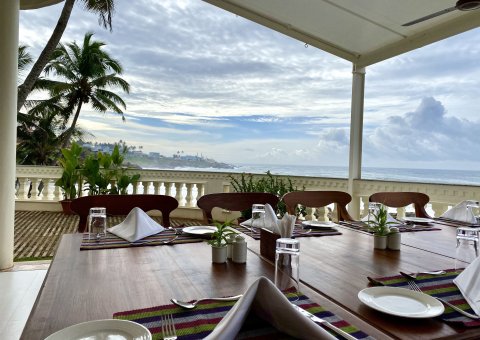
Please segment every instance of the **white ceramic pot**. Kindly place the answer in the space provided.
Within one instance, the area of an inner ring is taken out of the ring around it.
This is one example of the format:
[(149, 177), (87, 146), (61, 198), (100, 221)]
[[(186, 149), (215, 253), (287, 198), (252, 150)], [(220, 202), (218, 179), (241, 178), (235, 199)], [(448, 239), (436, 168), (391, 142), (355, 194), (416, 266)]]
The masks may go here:
[(386, 249), (387, 245), (387, 236), (384, 236), (374, 235), (374, 248), (377, 249)]
[(227, 247), (226, 245), (221, 247), (212, 246), (212, 263), (225, 263), (227, 260)]

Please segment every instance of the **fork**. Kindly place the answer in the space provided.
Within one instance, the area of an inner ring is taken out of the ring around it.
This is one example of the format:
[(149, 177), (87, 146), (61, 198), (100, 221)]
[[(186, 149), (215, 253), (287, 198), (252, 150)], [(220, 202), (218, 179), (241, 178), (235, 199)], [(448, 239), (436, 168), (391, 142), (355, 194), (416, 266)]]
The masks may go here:
[[(478, 320), (479, 318), (480, 320), (480, 316), (475, 315), (467, 312), (463, 310), (443, 299), (438, 297), (432, 296), (434, 298), (446, 305), (450, 307), (461, 314), (469, 318)], [(407, 280), (409, 286), (411, 290), (423, 293), (421, 289), (414, 280), (410, 279)]]
[(161, 316), (161, 324), (162, 338), (165, 340), (176, 340), (177, 338), (175, 326), (172, 314), (166, 314)]

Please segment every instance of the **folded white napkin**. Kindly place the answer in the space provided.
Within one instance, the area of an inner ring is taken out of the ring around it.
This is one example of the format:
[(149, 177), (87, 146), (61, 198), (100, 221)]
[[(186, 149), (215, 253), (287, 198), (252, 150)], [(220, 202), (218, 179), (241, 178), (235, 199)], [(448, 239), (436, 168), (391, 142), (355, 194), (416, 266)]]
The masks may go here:
[(322, 328), (301, 314), (293, 307), (289, 301), (275, 286), (271, 281), (264, 277), (261, 277), (251, 285), (243, 296), (225, 316), (210, 334), (204, 339), (234, 339), (239, 332), (245, 320), (250, 312), (254, 313), (271, 324), (274, 327), (280, 331), (296, 338), (305, 339), (336, 339)]
[(459, 289), (462, 294), (477, 315), (480, 315), (480, 275), (477, 274), (480, 272), (480, 257), (477, 257), (472, 263), (467, 266), (461, 274), (456, 277), (453, 281)]
[(293, 234), (295, 224), (296, 220), (296, 216), (294, 215), (289, 215), (287, 212), (279, 222), (278, 220), (278, 231), (277, 233), (283, 238), (291, 238)]
[(447, 218), (459, 221), (461, 221), (469, 223), (476, 223), (476, 220), (474, 215), (471, 209), (467, 210), (467, 205), (474, 203), (478, 204), (478, 201), (467, 200), (458, 204), (447, 211), (443, 214), (440, 216)]
[[(387, 223), (389, 222), (393, 223), (388, 225), (390, 226), (399, 225), (401, 224), (401, 222), (392, 217), (388, 212), (387, 215)], [(361, 221), (366, 222), (371, 221), (375, 221), (374, 215), (373, 217), (370, 213), (361, 219)]]
[(241, 223), (242, 225), (249, 226), (255, 228), (262, 228), (267, 229), (271, 231), (275, 231), (277, 227), (278, 219), (274, 210), (269, 204), (265, 204), (265, 211), (264, 218), (256, 219), (250, 219), (246, 221)]
[(143, 238), (162, 232), (164, 228), (148, 216), (141, 208), (135, 207), (130, 212), (124, 221), (119, 224), (108, 229), (109, 232), (118, 236), (130, 242), (134, 242)]

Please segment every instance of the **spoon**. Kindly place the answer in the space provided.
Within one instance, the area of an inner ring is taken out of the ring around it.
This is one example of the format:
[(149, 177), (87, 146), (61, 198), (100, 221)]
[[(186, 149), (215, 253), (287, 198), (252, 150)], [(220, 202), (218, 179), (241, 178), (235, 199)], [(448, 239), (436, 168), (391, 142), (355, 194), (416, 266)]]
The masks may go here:
[(198, 303), (202, 301), (210, 300), (217, 301), (235, 301), (241, 298), (244, 295), (239, 295), (230, 297), (214, 298), (205, 298), (197, 300), (193, 302), (188, 302), (180, 301), (174, 298), (171, 299), (171, 302), (183, 308), (187, 309), (191, 309), (195, 308)]
[(434, 275), (442, 275), (447, 273), (443, 270), (438, 270), (440, 271), (425, 271), (414, 273), (408, 273), (400, 272), (400, 274), (408, 278), (415, 279), (416, 279), (417, 276), (421, 274)]

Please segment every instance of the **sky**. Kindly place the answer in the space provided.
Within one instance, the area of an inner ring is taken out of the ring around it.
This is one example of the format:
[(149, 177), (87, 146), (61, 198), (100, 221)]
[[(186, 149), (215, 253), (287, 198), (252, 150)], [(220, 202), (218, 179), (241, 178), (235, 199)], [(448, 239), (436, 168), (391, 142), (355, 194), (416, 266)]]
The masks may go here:
[[(113, 142), (124, 140), (130, 145), (143, 146), (144, 152), (157, 152), (169, 156), (179, 151), (189, 154), (201, 154), (219, 161), (235, 164), (294, 164), (348, 166), (352, 66), (349, 62), (237, 16), (199, 0), (145, 0), (127, 1), (117, 0), (112, 32), (99, 27), (96, 15), (87, 12), (77, 3), (61, 42), (69, 43), (75, 40), (80, 44), (86, 32), (94, 32), (94, 39), (106, 42), (105, 49), (123, 65), (123, 76), (131, 85), (130, 95), (118, 92), (127, 103), (126, 122), (113, 113), (101, 114), (87, 107), (81, 113), (79, 125), (94, 136), (86, 138), (92, 142)], [(364, 121), (363, 166), (380, 167), (477, 170), (480, 165), (480, 36), (479, 28), (367, 67), (366, 74)], [(28, 45), (36, 58), (50, 36), (63, 6), (59, 4), (38, 10), (20, 12), (20, 43)]]

